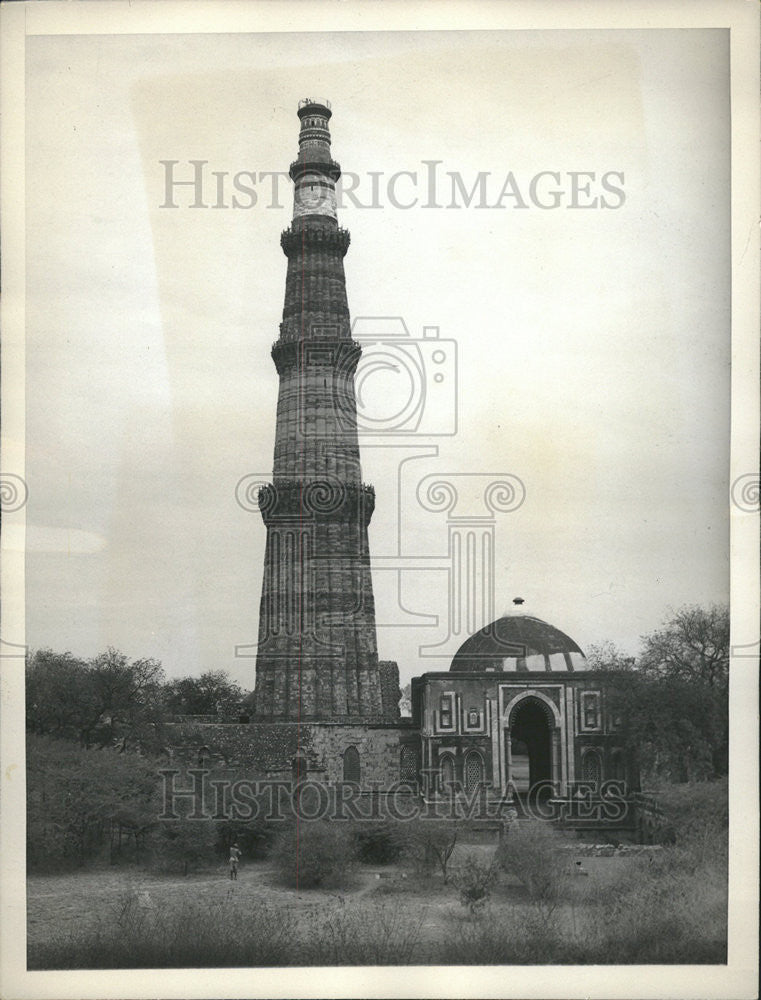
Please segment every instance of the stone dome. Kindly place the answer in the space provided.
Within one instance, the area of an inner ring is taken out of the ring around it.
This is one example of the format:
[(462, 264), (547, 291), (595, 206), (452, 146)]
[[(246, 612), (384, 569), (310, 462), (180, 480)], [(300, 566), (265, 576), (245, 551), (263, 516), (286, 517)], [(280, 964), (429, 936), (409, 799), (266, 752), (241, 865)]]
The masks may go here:
[(528, 615), (505, 615), (470, 636), (461, 646), (452, 660), (450, 670), (458, 672), (545, 672), (586, 670), (586, 659), (582, 650), (570, 637), (557, 628), (538, 618)]

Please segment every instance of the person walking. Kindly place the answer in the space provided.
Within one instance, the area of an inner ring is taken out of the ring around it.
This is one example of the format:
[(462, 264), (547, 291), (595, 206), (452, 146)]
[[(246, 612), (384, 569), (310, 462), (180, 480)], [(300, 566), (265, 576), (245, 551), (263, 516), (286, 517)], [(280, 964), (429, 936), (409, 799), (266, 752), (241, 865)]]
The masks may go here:
[(238, 845), (236, 841), (230, 848), (229, 866), (230, 870), (230, 880), (237, 880), (238, 868), (238, 863), (241, 856), (241, 852)]

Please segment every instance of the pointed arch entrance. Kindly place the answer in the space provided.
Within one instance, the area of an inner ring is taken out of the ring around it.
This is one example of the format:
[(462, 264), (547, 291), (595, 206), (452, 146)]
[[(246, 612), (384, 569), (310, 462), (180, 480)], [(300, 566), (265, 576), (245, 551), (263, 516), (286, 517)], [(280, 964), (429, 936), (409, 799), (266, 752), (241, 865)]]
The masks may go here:
[[(560, 717), (556, 707), (546, 698), (536, 693), (527, 693), (514, 698), (505, 708), (505, 760), (507, 780), (520, 795), (528, 794), (530, 789), (545, 783), (553, 783), (557, 787), (561, 777)], [(545, 784), (546, 792), (550, 792), (550, 784)]]

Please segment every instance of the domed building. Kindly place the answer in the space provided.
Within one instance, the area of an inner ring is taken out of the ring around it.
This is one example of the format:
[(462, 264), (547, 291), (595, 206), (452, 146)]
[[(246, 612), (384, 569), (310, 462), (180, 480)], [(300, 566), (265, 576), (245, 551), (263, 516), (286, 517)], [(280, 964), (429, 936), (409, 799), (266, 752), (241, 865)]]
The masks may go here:
[[(400, 718), (398, 664), (379, 659), (369, 533), (376, 500), (374, 488), (363, 481), (355, 379), (363, 344), (354, 339), (343, 268), (351, 237), (338, 223), (336, 187), (342, 168), (332, 157), (330, 102), (306, 98), (298, 104), (298, 153), (288, 172), (294, 184), (293, 216), (279, 243), (287, 259), (282, 323), (270, 352), (279, 384), (271, 481), (245, 475), (235, 493), (242, 508), (259, 512), (266, 533), (256, 651), (256, 682), (251, 701), (235, 719), (193, 717), (172, 722), (168, 753), (268, 780), (358, 785), (371, 803), (375, 794), (446, 795), (460, 783), (468, 793), (482, 789), (501, 802), (540, 787), (557, 802), (576, 800), (575, 781), (599, 787), (606, 778), (634, 778), (624, 761), (619, 719), (597, 673), (589, 670), (582, 649), (564, 631), (524, 611), (519, 597), (514, 610), (471, 635), (454, 655), (449, 672), (424, 674), (412, 680), (412, 718)], [(492, 536), (484, 534), (476, 563), (460, 557), (452, 534), (450, 591), (461, 584), (469, 601), (493, 564)], [(450, 523), (473, 525), (485, 519), (456, 516)], [(482, 593), (472, 607), (484, 608)]]
[(583, 650), (565, 632), (537, 617), (519, 613), (505, 615), (471, 635), (456, 652), (448, 672), (426, 673), (412, 681), (412, 716), (420, 737), (422, 772), (435, 776), (430, 789), (435, 793), (446, 793), (450, 787), (460, 785), (470, 792), (485, 784), (492, 794), (524, 796), (533, 788), (562, 800), (573, 793), (575, 783), (584, 782), (598, 788), (606, 779), (627, 780), (629, 773), (622, 746), (621, 724), (599, 674), (588, 668)]

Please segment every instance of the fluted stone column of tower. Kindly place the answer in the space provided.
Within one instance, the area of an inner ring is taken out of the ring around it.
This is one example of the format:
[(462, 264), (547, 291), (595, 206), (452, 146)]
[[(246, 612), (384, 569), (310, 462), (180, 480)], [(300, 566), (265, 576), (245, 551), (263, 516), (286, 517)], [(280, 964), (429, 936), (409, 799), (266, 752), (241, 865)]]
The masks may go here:
[(341, 167), (332, 159), (329, 104), (307, 100), (299, 103), (299, 153), (289, 172), (295, 188), (292, 226), (281, 235), (281, 245), (288, 260), (283, 320), (271, 353), (280, 379), (272, 484), (260, 492), (259, 505), (267, 531), (257, 659), (254, 716), (260, 721), (393, 721), (383, 710), (367, 532), (374, 505), (374, 490), (362, 482), (357, 432), (354, 374), (362, 349), (351, 339), (343, 260), (349, 245), (349, 234), (337, 225), (335, 186)]

